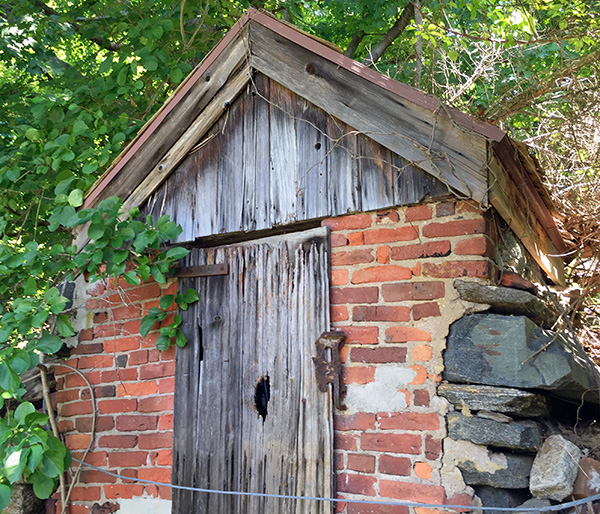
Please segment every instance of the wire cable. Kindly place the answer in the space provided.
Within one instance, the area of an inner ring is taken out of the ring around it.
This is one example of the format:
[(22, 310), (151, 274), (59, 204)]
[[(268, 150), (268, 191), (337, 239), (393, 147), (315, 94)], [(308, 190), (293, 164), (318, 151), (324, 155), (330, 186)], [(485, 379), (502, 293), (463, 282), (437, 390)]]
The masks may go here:
[(332, 498), (288, 495), (234, 491), (230, 491), (201, 488), (171, 484), (149, 480), (136, 478), (120, 475), (81, 461), (73, 457), (74, 460), (88, 467), (99, 471), (111, 476), (125, 480), (144, 483), (176, 489), (197, 492), (237, 496), (258, 497), (312, 501), (377, 505), (414, 507), (460, 509), (462, 511), (470, 511), (474, 510), (487, 511), (520, 512), (540, 512), (557, 511), (589, 503), (600, 499), (600, 494), (574, 501), (545, 507), (517, 507), (511, 508), (507, 507), (477, 506), (434, 504), (411, 502), (393, 502), (339, 498)]

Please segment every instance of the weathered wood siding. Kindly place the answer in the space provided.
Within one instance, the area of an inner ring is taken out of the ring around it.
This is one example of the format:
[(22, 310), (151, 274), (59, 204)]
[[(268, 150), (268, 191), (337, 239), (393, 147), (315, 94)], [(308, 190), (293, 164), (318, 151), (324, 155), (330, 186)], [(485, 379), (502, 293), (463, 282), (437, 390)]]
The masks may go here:
[(244, 93), (237, 98), (222, 117), (178, 168), (149, 199), (143, 211), (156, 215), (168, 214), (185, 229), (178, 241), (189, 241), (200, 237), (217, 234), (254, 231), (297, 222), (354, 212), (417, 203), (427, 197), (438, 198), (448, 194), (447, 187), (429, 174), (407, 163), (389, 150), (331, 116), (265, 76), (258, 73)]
[[(330, 396), (318, 390), (312, 358), (318, 336), (329, 328), (328, 242), (325, 228), (214, 249), (194, 249), (186, 265), (228, 263), (230, 274), (181, 280), (180, 289), (195, 286), (201, 299), (182, 314), (184, 330), (189, 339), (188, 345), (177, 352), (174, 430), (173, 483), (195, 487), (289, 495), (329, 496), (335, 492), (332, 486), (332, 409)], [(242, 514), (271, 513), (324, 514), (331, 512), (331, 505), (326, 503), (200, 493), (174, 490), (173, 513)], [(260, 416), (255, 405), (255, 389), (261, 377), (269, 380), (270, 394), (265, 417)]]

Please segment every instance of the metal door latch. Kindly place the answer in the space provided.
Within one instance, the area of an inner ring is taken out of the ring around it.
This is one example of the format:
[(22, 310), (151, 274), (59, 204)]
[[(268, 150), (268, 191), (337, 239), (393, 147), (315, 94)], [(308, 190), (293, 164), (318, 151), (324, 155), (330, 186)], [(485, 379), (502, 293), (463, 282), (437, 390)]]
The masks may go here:
[(346, 410), (347, 406), (342, 403), (346, 393), (346, 387), (342, 380), (341, 374), (342, 370), (342, 365), (340, 355), (341, 346), (345, 343), (345, 335), (339, 332), (323, 332), (316, 342), (317, 353), (313, 360), (315, 365), (316, 377), (320, 392), (328, 392), (328, 384), (332, 384), (334, 406), (339, 410)]

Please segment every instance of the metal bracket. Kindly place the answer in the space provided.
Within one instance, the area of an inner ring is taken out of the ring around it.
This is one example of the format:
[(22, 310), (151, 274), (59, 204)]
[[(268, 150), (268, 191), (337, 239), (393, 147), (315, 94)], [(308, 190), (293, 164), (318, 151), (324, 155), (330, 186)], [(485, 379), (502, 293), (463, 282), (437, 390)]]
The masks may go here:
[(334, 406), (339, 410), (346, 410), (347, 406), (342, 403), (343, 399), (346, 394), (346, 387), (342, 380), (341, 374), (342, 366), (340, 355), (341, 346), (345, 343), (345, 335), (339, 332), (323, 332), (316, 342), (317, 353), (313, 360), (315, 365), (316, 377), (320, 392), (328, 392), (328, 384), (332, 384)]

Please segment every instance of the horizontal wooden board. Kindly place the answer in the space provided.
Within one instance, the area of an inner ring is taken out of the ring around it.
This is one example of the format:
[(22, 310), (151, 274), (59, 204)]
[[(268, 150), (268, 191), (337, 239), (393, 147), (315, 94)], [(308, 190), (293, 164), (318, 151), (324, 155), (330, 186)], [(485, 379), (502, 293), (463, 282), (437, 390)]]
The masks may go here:
[(259, 73), (221, 117), (200, 140), (205, 142), (185, 159), (149, 200), (143, 210), (156, 216), (167, 214), (184, 228), (178, 241), (192, 241), (200, 237), (265, 230), (348, 213), (418, 203), (426, 199), (447, 197), (448, 187), (424, 171), (410, 164), (384, 147), (263, 75)]

